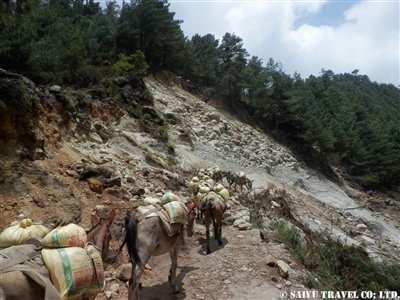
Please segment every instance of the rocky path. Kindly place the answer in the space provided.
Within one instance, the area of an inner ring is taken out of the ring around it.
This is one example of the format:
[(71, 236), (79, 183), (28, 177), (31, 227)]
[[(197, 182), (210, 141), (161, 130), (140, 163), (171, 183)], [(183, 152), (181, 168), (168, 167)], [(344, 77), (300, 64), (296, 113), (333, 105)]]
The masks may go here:
[[(151, 300), (200, 299), (230, 300), (235, 299), (247, 299), (251, 300), (270, 299), (280, 299), (280, 292), (292, 290), (308, 290), (302, 284), (306, 271), (302, 266), (293, 261), (288, 251), (283, 244), (275, 243), (265, 243), (260, 239), (259, 230), (255, 229), (244, 231), (240, 231), (232, 226), (223, 226), (223, 246), (218, 246), (217, 242), (213, 239), (211, 243), (212, 254), (205, 256), (205, 231), (204, 226), (200, 221), (196, 224), (194, 236), (186, 239), (179, 256), (177, 275), (182, 291), (177, 295), (171, 294), (171, 288), (167, 280), (170, 264), (169, 254), (150, 258), (149, 267), (141, 281), (143, 286), (141, 290), (144, 299)], [(125, 285), (115, 278), (121, 271), (121, 267), (108, 266), (109, 277), (105, 294), (98, 295), (97, 299), (127, 299), (127, 290)], [(281, 278), (276, 268), (268, 266), (266, 258), (269, 254), (288, 263), (290, 268), (288, 280)]]

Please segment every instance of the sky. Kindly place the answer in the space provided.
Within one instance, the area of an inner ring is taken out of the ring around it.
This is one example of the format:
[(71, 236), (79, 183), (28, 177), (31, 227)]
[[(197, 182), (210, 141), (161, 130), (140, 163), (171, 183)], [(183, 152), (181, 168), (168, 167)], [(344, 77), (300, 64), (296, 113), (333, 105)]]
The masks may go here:
[(303, 79), (311, 75), (319, 76), (322, 69), (331, 70), (335, 73), (350, 73), (357, 68), (360, 75), (366, 75), (373, 81), (380, 83), (390, 83), (400, 86), (400, 0), (358, 1), (326, 0), (317, 1), (253, 0), (242, 1), (204, 0), (170, 0), (170, 11), (175, 12), (175, 18), (183, 21), (181, 27), (185, 35), (190, 38), (196, 33), (203, 35), (210, 33), (220, 40), (226, 32), (233, 33), (242, 38), (244, 47), (251, 56), (257, 56), (266, 63), (270, 58), (282, 63), (285, 73), (293, 75), (296, 71)]

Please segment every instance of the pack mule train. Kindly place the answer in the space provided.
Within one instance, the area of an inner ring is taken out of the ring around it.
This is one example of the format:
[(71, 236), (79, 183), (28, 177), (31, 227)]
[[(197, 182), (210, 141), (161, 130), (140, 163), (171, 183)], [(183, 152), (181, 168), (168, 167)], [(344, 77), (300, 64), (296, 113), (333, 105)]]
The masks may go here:
[[(60, 293), (51, 282), (49, 270), (46, 268), (43, 257), (41, 253), (42, 244), (40, 239), (34, 238), (29, 238), (22, 244), (9, 247), (0, 251), (0, 299), (15, 300), (53, 300), (62, 299)], [(107, 256), (110, 239), (110, 227), (115, 217), (115, 212), (113, 209), (106, 218), (100, 218), (96, 215), (92, 215), (91, 223), (92, 227), (87, 233), (87, 242), (92, 244), (101, 251), (101, 256), (103, 259)], [(85, 300), (89, 299), (91, 300), (96, 298), (97, 293), (89, 290), (79, 297)], [(93, 269), (93, 277), (98, 279), (97, 269)], [(92, 265), (97, 264), (93, 260)], [(104, 269), (100, 271), (104, 272)]]
[[(129, 256), (132, 266), (132, 273), (129, 282), (129, 290), (128, 294), (129, 300), (140, 299), (139, 281), (144, 269), (145, 264), (147, 263), (151, 256), (157, 256), (169, 252), (171, 260), (171, 264), (168, 279), (174, 294), (178, 294), (180, 290), (177, 283), (176, 276), (177, 263), (179, 250), (184, 237), (184, 224), (172, 224), (174, 233), (172, 236), (168, 235), (163, 226), (159, 215), (151, 216), (147, 213), (137, 216), (133, 216), (128, 210), (125, 220), (124, 226), (126, 233), (121, 249), (126, 243)], [(188, 232), (193, 232), (193, 226), (195, 218), (195, 214), (194, 210), (188, 209), (187, 218), (187, 223), (186, 227)], [(155, 209), (161, 211), (161, 207)]]

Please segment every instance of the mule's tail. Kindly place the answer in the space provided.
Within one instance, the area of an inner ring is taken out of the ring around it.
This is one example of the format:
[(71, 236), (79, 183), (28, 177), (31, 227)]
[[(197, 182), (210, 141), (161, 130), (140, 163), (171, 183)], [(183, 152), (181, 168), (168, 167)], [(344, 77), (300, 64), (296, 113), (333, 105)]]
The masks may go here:
[(204, 212), (206, 210), (213, 208), (213, 202), (209, 199), (204, 199), (204, 201), (202, 201), (199, 207), (200, 211)]
[(139, 268), (143, 270), (144, 268), (143, 264), (139, 256), (137, 248), (137, 240), (138, 230), (137, 226), (138, 224), (136, 218), (132, 216), (128, 212), (125, 218), (125, 222), (124, 226), (126, 233), (125, 238), (123, 244), (127, 244), (128, 253), (131, 261), (132, 263), (136, 263), (139, 267)]

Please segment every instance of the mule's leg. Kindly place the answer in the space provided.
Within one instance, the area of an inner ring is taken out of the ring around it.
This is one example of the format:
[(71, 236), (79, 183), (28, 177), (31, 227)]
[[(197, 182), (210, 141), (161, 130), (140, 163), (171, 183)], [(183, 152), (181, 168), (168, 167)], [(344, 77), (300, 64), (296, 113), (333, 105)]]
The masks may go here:
[(171, 266), (170, 271), (169, 278), (168, 278), (174, 294), (178, 294), (179, 292), (179, 288), (177, 284), (176, 276), (177, 264), (178, 256), (181, 242), (183, 239), (183, 230), (182, 230), (174, 246), (169, 252), (171, 260)]
[(132, 263), (132, 270), (131, 277), (129, 281), (128, 299), (131, 300), (138, 300), (140, 299), (139, 290), (139, 284), (140, 276), (142, 271), (140, 269), (136, 264)]
[[(216, 219), (213, 225), (214, 225), (214, 230), (216, 239), (218, 240), (218, 244), (221, 246), (223, 245), (222, 238), (221, 240), (221, 235), (222, 219), (220, 217), (216, 217)], [(215, 214), (216, 214), (220, 213), (216, 211)]]
[[(217, 222), (215, 217), (212, 218), (214, 233), (214, 238), (217, 240), (219, 240), (218, 235), (218, 227)], [(214, 209), (213, 215), (215, 216), (216, 211)]]
[(210, 237), (210, 220), (211, 218), (209, 210), (208, 210), (204, 212), (204, 218), (206, 230), (207, 249), (207, 254), (209, 254), (211, 253), (210, 246), (210, 241), (209, 243)]

